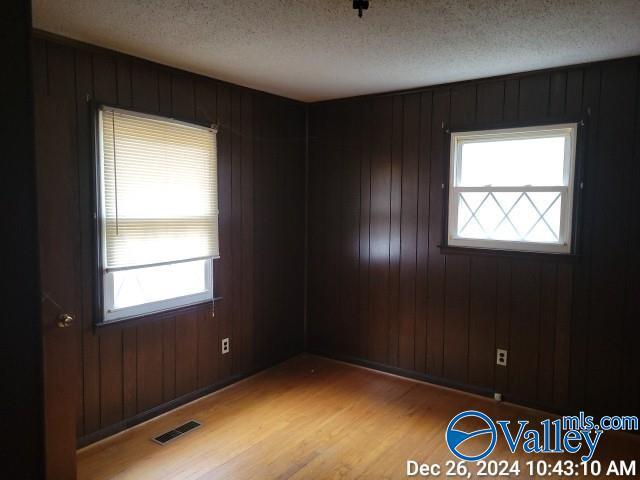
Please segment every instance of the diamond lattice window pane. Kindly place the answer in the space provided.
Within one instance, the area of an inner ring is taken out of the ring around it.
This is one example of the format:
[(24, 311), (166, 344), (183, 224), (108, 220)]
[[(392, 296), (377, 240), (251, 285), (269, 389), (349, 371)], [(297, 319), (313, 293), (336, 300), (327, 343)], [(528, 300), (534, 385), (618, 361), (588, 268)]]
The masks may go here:
[(556, 192), (529, 192), (527, 195), (534, 206), (539, 213), (539, 218), (537, 222), (525, 236), (525, 240), (539, 242), (551, 242), (558, 241), (560, 223), (559, 214), (561, 193)]
[(557, 192), (462, 192), (458, 204), (458, 236), (466, 238), (490, 239), (494, 240), (538, 242), (545, 243), (558, 241), (560, 236), (561, 200), (561, 193)]
[(532, 202), (541, 214), (544, 214), (547, 209), (555, 202), (559, 199), (561, 193), (555, 192), (528, 192), (527, 194)]
[(464, 201), (458, 201), (458, 231), (464, 226), (468, 223), (472, 216), (472, 212)]
[(515, 204), (518, 199), (522, 196), (522, 192), (494, 192), (493, 194), (495, 199), (502, 208), (506, 215)]
[(528, 234), (525, 239), (526, 241), (539, 242), (553, 242), (558, 240), (554, 232), (542, 221), (542, 220), (538, 222)]
[(465, 192), (460, 194), (461, 196), (461, 203), (466, 203), (472, 212), (476, 212), (480, 206), (486, 199), (488, 195), (488, 192)]
[(473, 238), (478, 239), (487, 238), (487, 235), (478, 222), (474, 216), (466, 225), (459, 226), (461, 227), (460, 234), (462, 237), (469, 238)]
[(496, 228), (504, 216), (501, 209), (492, 195), (490, 195), (482, 204), (479, 208), (476, 217), (478, 221), (490, 238), (493, 237), (493, 233)]
[(527, 195), (525, 193), (518, 201), (509, 214), (509, 218), (517, 230), (521, 237), (524, 237), (534, 226), (540, 215), (538, 213)]
[(458, 221), (458, 229), (459, 235), (468, 238), (487, 238), (487, 233), (485, 228), (481, 224), (477, 216), (478, 212), (482, 209), (489, 197), (489, 192), (466, 192), (460, 195)]
[(496, 229), (494, 232), (494, 239), (498, 240), (511, 241), (516, 241), (520, 239), (520, 236), (511, 223), (505, 219)]
[(560, 197), (548, 210), (544, 217), (547, 223), (553, 231), (558, 240), (560, 234), (561, 216), (562, 202)]

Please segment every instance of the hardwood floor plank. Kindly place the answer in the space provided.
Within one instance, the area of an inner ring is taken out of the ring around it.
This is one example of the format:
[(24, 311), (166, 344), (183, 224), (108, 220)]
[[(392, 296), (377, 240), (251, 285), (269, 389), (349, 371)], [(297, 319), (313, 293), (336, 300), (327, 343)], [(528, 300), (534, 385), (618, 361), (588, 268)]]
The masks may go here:
[[(78, 455), (79, 478), (101, 479), (118, 478), (153, 479), (251, 479), (405, 478), (407, 460), (443, 464), (452, 458), (444, 441), (444, 432), (450, 419), (462, 410), (479, 409), (494, 419), (527, 419), (536, 423), (552, 415), (492, 400), (307, 354), (293, 358), (281, 364), (233, 385), (80, 451)], [(601, 461), (637, 458), (640, 453), (640, 436), (604, 433), (594, 457)], [(165, 446), (154, 444), (150, 438), (192, 418), (204, 423), (201, 427)], [(505, 442), (499, 442), (490, 459), (525, 462), (549, 457), (510, 453)], [(554, 461), (570, 457), (553, 455)]]

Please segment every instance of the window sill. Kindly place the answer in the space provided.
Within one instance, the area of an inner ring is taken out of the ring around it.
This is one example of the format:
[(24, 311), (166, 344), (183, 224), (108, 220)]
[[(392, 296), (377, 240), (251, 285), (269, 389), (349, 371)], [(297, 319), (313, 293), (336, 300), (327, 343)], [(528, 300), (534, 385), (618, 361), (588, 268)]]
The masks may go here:
[(156, 321), (168, 318), (202, 309), (206, 307), (211, 307), (217, 302), (223, 300), (223, 297), (218, 296), (211, 300), (166, 310), (122, 318), (106, 322), (94, 322), (94, 329), (103, 329), (118, 325), (121, 326), (125, 323), (133, 325), (137, 325), (151, 321)]
[(442, 255), (460, 255), (483, 256), (508, 258), (523, 259), (555, 260), (564, 263), (577, 263), (581, 259), (580, 255), (569, 253), (539, 252), (526, 251), (504, 250), (483, 248), (465, 247), (442, 245), (437, 245)]

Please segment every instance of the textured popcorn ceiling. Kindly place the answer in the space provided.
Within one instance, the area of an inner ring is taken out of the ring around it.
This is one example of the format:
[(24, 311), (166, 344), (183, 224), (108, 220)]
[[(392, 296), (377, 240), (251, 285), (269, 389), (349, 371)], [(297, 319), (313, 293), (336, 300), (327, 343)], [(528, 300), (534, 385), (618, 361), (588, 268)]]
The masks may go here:
[(352, 9), (350, 0), (33, 0), (34, 26), (40, 29), (235, 83), (302, 100), (311, 101), (401, 89), (618, 57), (640, 54), (640, 0), (537, 0), (507, 1), (373, 0), (361, 20)]

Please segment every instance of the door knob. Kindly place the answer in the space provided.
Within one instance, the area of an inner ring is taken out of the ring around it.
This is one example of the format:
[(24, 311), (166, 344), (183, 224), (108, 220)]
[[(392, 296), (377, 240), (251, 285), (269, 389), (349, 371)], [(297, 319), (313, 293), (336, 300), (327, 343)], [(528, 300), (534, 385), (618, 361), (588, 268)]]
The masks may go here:
[(74, 318), (70, 315), (66, 313), (63, 313), (58, 316), (57, 326), (61, 328), (63, 328), (70, 327), (73, 322)]

